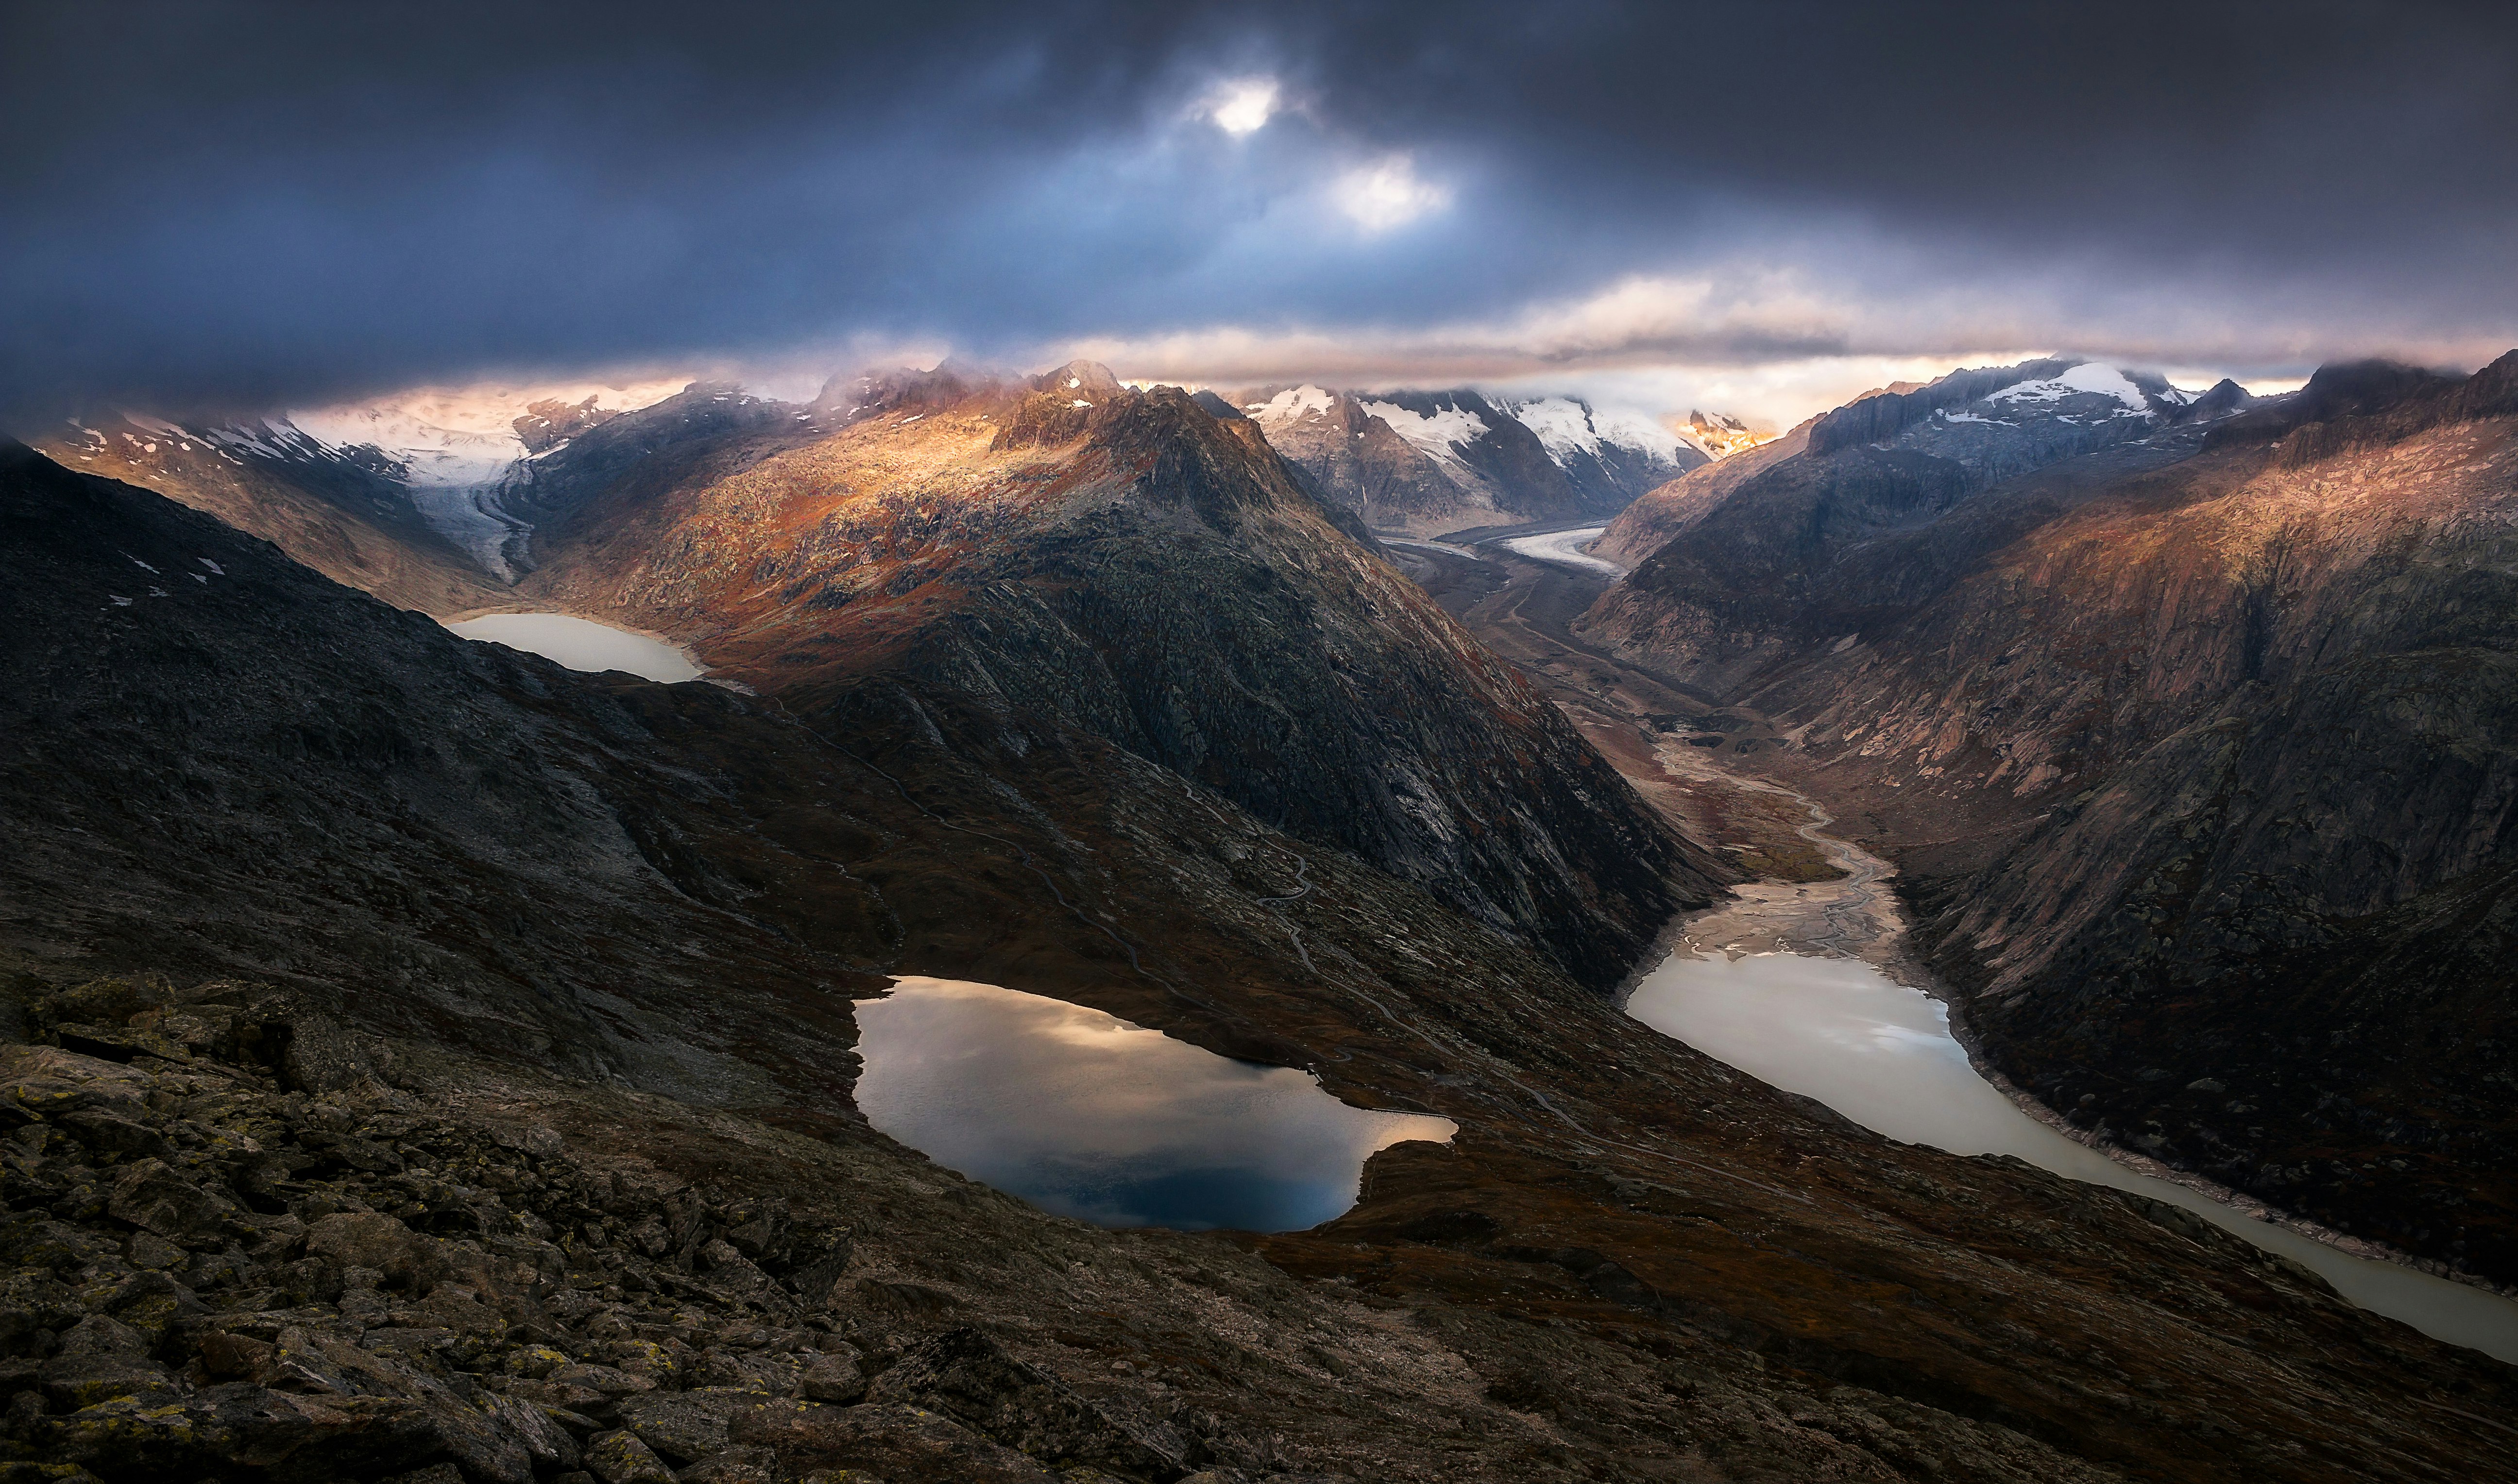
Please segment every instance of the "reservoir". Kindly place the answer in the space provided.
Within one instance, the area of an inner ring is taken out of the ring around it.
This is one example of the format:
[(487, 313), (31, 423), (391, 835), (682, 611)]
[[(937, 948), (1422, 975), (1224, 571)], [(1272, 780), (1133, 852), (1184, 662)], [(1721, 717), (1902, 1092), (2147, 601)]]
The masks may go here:
[(2285, 1228), (2256, 1219), (2177, 1184), (2139, 1173), (2031, 1118), (1974, 1071), (1964, 1049), (1949, 1033), (1946, 1006), (1920, 991), (1900, 986), (1861, 960), (1779, 952), (1698, 955), (1683, 948), (1638, 983), (1626, 1008), (1635, 1018), (1776, 1087), (1815, 1098), (1848, 1119), (1892, 1138), (1960, 1155), (2010, 1154), (2071, 1179), (2130, 1191), (2191, 1210), (2246, 1241), (2311, 1268), (2355, 1305), (2404, 1321), (2433, 1337), (2518, 1363), (2518, 1304), (2494, 1293), (2393, 1263), (2360, 1258)]
[(1457, 1128), (1448, 1119), (1356, 1109), (1329, 1095), (1309, 1073), (1234, 1060), (1084, 1006), (982, 983), (902, 976), (889, 996), (855, 1004), (863, 1065), (855, 1101), (874, 1127), (946, 1166), (1050, 1211), (1106, 1226), (1286, 1231), (1318, 1226), (1356, 1204), (1364, 1162), (1383, 1147), (1413, 1139), (1448, 1141)]
[(678, 682), (699, 679), (703, 672), (686, 652), (665, 641), (573, 615), (543, 613), (491, 615), (447, 625), (451, 631), (469, 639), (490, 641), (545, 657), (569, 668), (586, 672), (623, 671), (660, 682)]

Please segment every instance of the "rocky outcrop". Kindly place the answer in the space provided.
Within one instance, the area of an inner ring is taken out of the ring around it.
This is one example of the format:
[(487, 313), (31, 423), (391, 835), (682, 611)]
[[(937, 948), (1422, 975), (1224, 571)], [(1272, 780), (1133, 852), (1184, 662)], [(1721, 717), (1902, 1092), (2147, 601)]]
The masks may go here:
[(511, 425), (529, 454), (540, 454), (557, 446), (616, 415), (618, 410), (599, 407), (597, 396), (590, 395), (575, 405), (558, 399), (545, 399), (530, 403), (525, 411), (514, 419)]
[[(0, 1232), (15, 1276), (0, 1298), (0, 1382), (8, 1395), (0, 1448), (66, 1479), (146, 1480), (242, 1473), (275, 1481), (397, 1478), (527, 1484), (534, 1479), (783, 1481), (858, 1468), (901, 1480), (1179, 1480), (1198, 1466), (1254, 1462), (1266, 1449), (1220, 1419), (1162, 1404), (1162, 1384), (1078, 1387), (1019, 1353), (949, 1291), (891, 1276), (863, 1167), (742, 1124), (711, 1130), (740, 1151), (700, 1185), (592, 1130), (553, 1128), (593, 1112), (580, 1100), (480, 1069), (452, 1084), (445, 1061), (346, 1033), (291, 996), (252, 983), (214, 980), (184, 990), (149, 979), (98, 981), (22, 1004), (43, 1036), (65, 1014), (95, 1017), (110, 999), (118, 1061), (39, 1044), (0, 1046), (0, 1123), (7, 1123), (8, 1208)], [(291, 1052), (320, 1037), (359, 1066), (354, 1083), (327, 1086)], [(781, 1151), (799, 1160), (788, 1182), (758, 1166)]]
[[(1592, 615), (1598, 630), (1771, 714), (1784, 744), (1772, 762), (1866, 816), (1900, 856), (1923, 932), (1997, 1065), (2067, 1116), (2318, 1220), (2502, 1280), (2518, 1275), (2518, 1193), (2499, 1155), (2518, 1114), (2501, 1057), (2518, 1005), (2506, 961), (2513, 743), (2508, 516), (2518, 495), (2513, 356), (2465, 380), (2379, 364), (2327, 368), (2299, 397), (2208, 422), (2196, 417), (1979, 490), (1907, 521), (1845, 513), (1845, 481), (1910, 439), (1776, 468), (1685, 530)], [(1715, 568), (1728, 531), (1796, 491), (1818, 520), (1747, 552), (1728, 586)]]

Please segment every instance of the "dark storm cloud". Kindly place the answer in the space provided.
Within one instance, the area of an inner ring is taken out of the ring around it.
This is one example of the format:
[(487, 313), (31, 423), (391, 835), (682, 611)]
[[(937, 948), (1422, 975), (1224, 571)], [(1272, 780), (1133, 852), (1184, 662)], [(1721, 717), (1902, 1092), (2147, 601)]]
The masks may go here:
[[(940, 338), (980, 351), (1237, 326), (1404, 337), (1432, 324), (1494, 322), (1633, 276), (1758, 261), (1819, 277), (1857, 311), (1841, 321), (1715, 331), (1752, 345), (1890, 349), (1881, 338), (1930, 336), (1893, 311), (1919, 299), (2032, 336), (2116, 324), (2162, 355), (2278, 321), (2258, 354), (2481, 343), (2518, 326), (2510, 248), (2518, 231), (2518, 12), (2507, 6), (1573, 5), (472, 6), (17, 5), (1, 51), (0, 392), (12, 400), (112, 395), (156, 402), (292, 400), (469, 372), (740, 354), (869, 335)], [(1399, 156), (1442, 206), (1377, 233), (1334, 210), (1345, 175)], [(1293, 111), (1240, 140), (1188, 116), (1219, 77), (1276, 75)], [(1697, 333), (1644, 326), (1640, 347)]]

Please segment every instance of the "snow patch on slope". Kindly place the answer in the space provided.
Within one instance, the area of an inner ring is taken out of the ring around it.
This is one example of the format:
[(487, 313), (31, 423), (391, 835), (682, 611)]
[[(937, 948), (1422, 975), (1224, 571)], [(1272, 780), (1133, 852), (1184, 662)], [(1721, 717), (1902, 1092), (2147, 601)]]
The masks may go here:
[(1559, 396), (1524, 403), (1503, 404), (1506, 410), (1535, 433), (1551, 458), (1561, 465), (1575, 452), (1597, 454), (1601, 440), (1589, 407), (1580, 401)]
[(1455, 406), (1438, 406), (1432, 414), (1419, 414), (1393, 403), (1366, 401), (1360, 403), (1364, 410), (1381, 419), (1410, 444), (1442, 464), (1454, 468), (1466, 468), (1456, 449), (1473, 444), (1491, 430), (1478, 414)]
[(1324, 416), (1334, 408), (1335, 394), (1309, 384), (1281, 391), (1267, 402), (1246, 404), (1242, 409), (1250, 419), (1259, 423), (1264, 431), (1289, 426), (1312, 416)]
[(1646, 453), (1674, 464), (1682, 448), (1691, 445), (1649, 415), (1632, 409), (1596, 408), (1577, 398), (1551, 397), (1521, 403), (1504, 403), (1505, 409), (1537, 435), (1551, 458), (1561, 466), (1577, 452), (1597, 456), (1603, 445)]
[(2102, 395), (2116, 398), (2132, 412), (2149, 414), (2152, 408), (2142, 391), (2117, 368), (2095, 361), (2074, 365), (2057, 377), (2016, 384), (1985, 397), (1985, 402), (2057, 402), (2075, 395)]

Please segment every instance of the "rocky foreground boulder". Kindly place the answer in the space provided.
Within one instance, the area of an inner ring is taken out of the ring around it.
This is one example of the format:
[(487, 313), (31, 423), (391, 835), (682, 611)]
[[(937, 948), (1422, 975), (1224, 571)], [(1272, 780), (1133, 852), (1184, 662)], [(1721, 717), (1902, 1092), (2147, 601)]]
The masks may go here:
[(830, 1209), (700, 1189), (660, 1173), (595, 1166), (546, 1124), (465, 1120), (387, 1083), (364, 1039), (269, 987), (216, 980), (178, 994), (162, 981), (122, 979), (45, 996), (26, 1009), (45, 1043), (0, 1047), (8, 1211), (0, 1317), (8, 1477), (149, 1481), (190, 1478), (575, 1481), (969, 1480), (1239, 1478), (1198, 1466), (1235, 1442), (1171, 1419), (1113, 1415), (951, 1313), (955, 1301), (938, 1288), (850, 1274), (851, 1233)]

